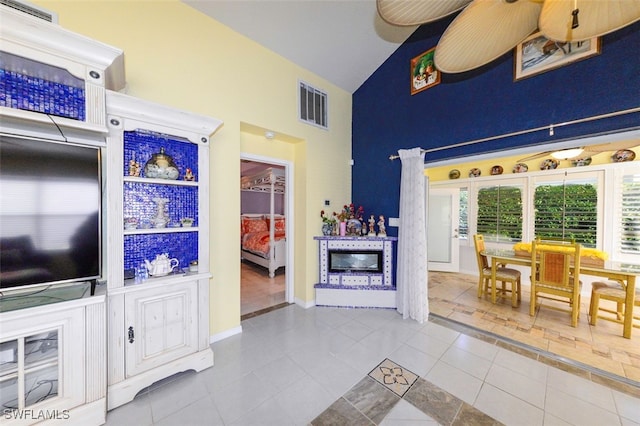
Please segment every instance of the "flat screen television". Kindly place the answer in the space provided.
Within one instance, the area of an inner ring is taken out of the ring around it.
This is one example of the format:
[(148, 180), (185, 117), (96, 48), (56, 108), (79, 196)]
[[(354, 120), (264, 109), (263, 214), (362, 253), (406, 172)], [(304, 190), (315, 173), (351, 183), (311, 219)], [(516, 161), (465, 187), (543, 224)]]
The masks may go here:
[(102, 204), (100, 147), (96, 147), (0, 135), (0, 289), (62, 284), (78, 282), (95, 282), (101, 275), (101, 208)]

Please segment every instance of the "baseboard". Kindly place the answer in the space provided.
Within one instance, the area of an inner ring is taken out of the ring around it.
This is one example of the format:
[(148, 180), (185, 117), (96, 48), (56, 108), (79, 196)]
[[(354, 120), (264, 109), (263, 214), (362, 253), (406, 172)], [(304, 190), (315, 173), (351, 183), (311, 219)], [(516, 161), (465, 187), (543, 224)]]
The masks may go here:
[(240, 326), (230, 329), (224, 331), (211, 336), (209, 340), (211, 344), (222, 340), (237, 334), (241, 334), (242, 332), (242, 327), (240, 324)]

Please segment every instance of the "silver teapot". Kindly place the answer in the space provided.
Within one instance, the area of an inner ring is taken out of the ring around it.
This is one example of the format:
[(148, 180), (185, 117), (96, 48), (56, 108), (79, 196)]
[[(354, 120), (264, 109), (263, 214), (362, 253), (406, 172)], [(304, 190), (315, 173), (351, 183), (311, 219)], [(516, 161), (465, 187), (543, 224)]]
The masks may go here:
[(155, 259), (151, 262), (145, 259), (145, 265), (148, 271), (150, 276), (163, 276), (167, 275), (173, 271), (179, 264), (179, 260), (175, 258), (169, 258), (168, 253), (158, 254)]

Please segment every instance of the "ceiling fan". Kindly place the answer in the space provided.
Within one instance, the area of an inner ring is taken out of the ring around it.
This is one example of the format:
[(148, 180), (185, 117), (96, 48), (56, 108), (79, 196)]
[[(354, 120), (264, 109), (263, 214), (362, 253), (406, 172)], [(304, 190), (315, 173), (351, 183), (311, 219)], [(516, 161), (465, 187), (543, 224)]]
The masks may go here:
[(404, 26), (419, 25), (435, 21), (463, 9), (444, 32), (436, 48), (435, 55), (436, 67), (443, 72), (450, 73), (464, 72), (485, 65), (511, 50), (537, 29), (548, 39), (561, 42), (581, 41), (617, 30), (640, 19), (640, 0), (376, 0), (378, 12), (382, 19), (393, 25)]
[(562, 149), (550, 150), (534, 154), (518, 160), (518, 162), (524, 162), (540, 158), (551, 156), (559, 160), (578, 159), (585, 159), (597, 154), (605, 152), (614, 152), (631, 148), (640, 145), (640, 140), (626, 140), (628, 141), (623, 141), (600, 144)]

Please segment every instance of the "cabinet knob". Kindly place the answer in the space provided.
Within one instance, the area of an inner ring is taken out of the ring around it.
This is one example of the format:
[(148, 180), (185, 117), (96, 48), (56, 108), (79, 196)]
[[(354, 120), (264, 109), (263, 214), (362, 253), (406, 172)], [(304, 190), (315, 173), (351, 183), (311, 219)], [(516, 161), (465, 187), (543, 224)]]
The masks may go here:
[(131, 325), (128, 329), (128, 337), (129, 343), (133, 343), (134, 341), (134, 330), (132, 326)]

